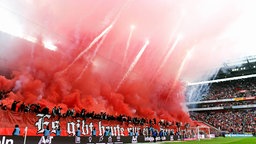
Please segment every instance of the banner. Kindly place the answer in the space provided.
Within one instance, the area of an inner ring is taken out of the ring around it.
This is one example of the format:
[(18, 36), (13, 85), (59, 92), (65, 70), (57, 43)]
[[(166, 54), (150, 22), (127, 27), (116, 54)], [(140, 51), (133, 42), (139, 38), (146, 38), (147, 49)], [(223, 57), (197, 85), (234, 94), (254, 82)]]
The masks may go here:
[(232, 109), (232, 106), (225, 106), (222, 108), (227, 109)]
[(253, 137), (253, 135), (251, 134), (225, 134), (225, 137)]
[(44, 130), (48, 125), (52, 136), (55, 136), (56, 130), (59, 126), (61, 130), (61, 136), (74, 136), (76, 131), (78, 127), (80, 127), (82, 136), (90, 136), (94, 127), (96, 130), (96, 135), (103, 135), (106, 129), (110, 129), (112, 131), (112, 135), (117, 136), (127, 136), (129, 131), (131, 130), (135, 132), (141, 130), (145, 129), (148, 125), (146, 124), (137, 126), (112, 120), (108, 121), (109, 120), (97, 120), (88, 118), (86, 119), (78, 119), (80, 118), (75, 119), (71, 117), (67, 118), (63, 118), (53, 117), (50, 115), (39, 114), (27, 113), (23, 113), (8, 111), (0, 110), (0, 135), (12, 135), (13, 130), (15, 125), (19, 125), (21, 131), (21, 135), (25, 135), (24, 134), (25, 127), (28, 127), (27, 132), (27, 136), (42, 136)]
[[(53, 117), (50, 115), (39, 114), (27, 113), (22, 113), (7, 111), (0, 110), (0, 135), (12, 135), (13, 130), (15, 125), (19, 125), (21, 131), (20, 135), (24, 135), (25, 126), (27, 128), (27, 136), (42, 136), (45, 128), (49, 127), (51, 137), (56, 135), (56, 130), (60, 127), (61, 132), (61, 136), (74, 136), (77, 129), (80, 128), (81, 132), (81, 136), (91, 136), (94, 128), (96, 129), (96, 135), (103, 136), (106, 129), (111, 130), (111, 136), (128, 136), (128, 134), (131, 130), (135, 133), (136, 132), (140, 133), (141, 132), (145, 134), (148, 132), (149, 124), (139, 125), (135, 125), (124, 122), (122, 122), (115, 120), (97, 120), (88, 118), (86, 119), (68, 117), (70, 118), (63, 118)], [(173, 126), (163, 130), (170, 131), (170, 129), (175, 129), (175, 126)], [(153, 127), (159, 130), (158, 124)]]
[(256, 97), (245, 97), (245, 100), (255, 100), (256, 98)]
[(238, 98), (234, 98), (235, 101), (242, 101), (246, 99), (244, 97), (240, 97)]

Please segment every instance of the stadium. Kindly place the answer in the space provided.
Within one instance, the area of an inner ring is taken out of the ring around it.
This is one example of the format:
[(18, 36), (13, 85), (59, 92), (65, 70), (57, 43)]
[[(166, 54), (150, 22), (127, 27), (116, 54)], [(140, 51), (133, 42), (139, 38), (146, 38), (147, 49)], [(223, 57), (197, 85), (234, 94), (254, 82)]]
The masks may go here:
[(256, 13), (254, 0), (107, 0), (40, 0), (36, 1), (30, 0), (17, 1), (1, 0), (0, 6), (0, 70), (0, 144), (30, 144), (34, 143), (43, 144), (102, 143), (120, 144), (125, 143), (203, 143), (211, 144), (232, 143), (242, 143), (251, 144), (256, 143), (256, 41), (255, 35), (256, 31)]

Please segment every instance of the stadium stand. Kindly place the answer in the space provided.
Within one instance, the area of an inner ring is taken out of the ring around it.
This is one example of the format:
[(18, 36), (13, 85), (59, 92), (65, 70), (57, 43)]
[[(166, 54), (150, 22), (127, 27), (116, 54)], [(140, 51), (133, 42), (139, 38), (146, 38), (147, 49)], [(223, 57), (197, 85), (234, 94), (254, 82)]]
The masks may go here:
[[(204, 90), (201, 94), (201, 101), (195, 101), (197, 100), (187, 102), (187, 106), (190, 112), (190, 115), (193, 120), (201, 121), (210, 125), (216, 128), (220, 131), (224, 131), (226, 133), (234, 133), (238, 134), (245, 133), (254, 133), (255, 135), (256, 127), (256, 77), (250, 77), (246, 78), (231, 80), (224, 80), (227, 78), (237, 77), (241, 76), (252, 75), (255, 73), (255, 57), (250, 57), (244, 59), (240, 61), (232, 62), (224, 64), (224, 67), (220, 69), (216, 77), (211, 80), (216, 80), (220, 79), (220, 81), (213, 83), (203, 84), (206, 88), (206, 93)], [(187, 88), (195, 87), (199, 85), (195, 85), (194, 86), (190, 86)]]

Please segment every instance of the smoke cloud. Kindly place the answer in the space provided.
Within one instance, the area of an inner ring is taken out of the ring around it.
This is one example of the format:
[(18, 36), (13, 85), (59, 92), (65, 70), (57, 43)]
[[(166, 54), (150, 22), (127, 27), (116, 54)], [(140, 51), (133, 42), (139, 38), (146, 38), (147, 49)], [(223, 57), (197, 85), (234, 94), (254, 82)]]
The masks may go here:
[[(79, 0), (75, 2), (67, 0), (49, 1), (51, 0), (37, 1), (28, 0), (15, 3), (7, 1), (1, 1), (0, 10), (4, 12), (0, 14), (0, 19), (1, 41), (0, 58), (8, 61), (4, 62), (1, 59), (1, 66), (12, 70), (11, 80), (0, 76), (0, 89), (13, 89), (12, 99), (18, 99), (30, 103), (37, 102), (51, 108), (56, 105), (60, 105), (65, 109), (72, 107), (76, 109), (85, 108), (89, 111), (99, 112), (104, 111), (111, 114), (122, 114), (145, 117), (183, 121), (189, 121), (189, 117), (184, 107), (184, 90), (185, 84), (181, 81), (193, 81), (201, 78), (203, 73), (210, 68), (219, 67), (224, 60), (240, 56), (240, 46), (247, 42), (246, 39), (238, 44), (233, 42), (239, 38), (231, 33), (237, 34), (237, 27), (245, 26), (240, 20), (250, 21), (250, 18), (244, 18), (248, 13), (254, 15), (244, 9), (254, 1), (245, 1), (247, 2), (229, 0), (223, 1), (198, 0), (188, 1), (183, 0), (179, 1), (161, 0), (154, 1), (140, 0), (136, 1), (130, 0), (118, 1), (112, 0), (106, 1), (84, 0)], [(244, 35), (251, 32), (247, 30), (242, 30)], [(150, 42), (142, 51), (146, 41)], [(250, 49), (251, 55), (256, 50)], [(247, 56), (250, 53), (242, 53)], [(138, 60), (134, 63), (136, 56)], [(6, 17), (10, 18), (4, 21)]]

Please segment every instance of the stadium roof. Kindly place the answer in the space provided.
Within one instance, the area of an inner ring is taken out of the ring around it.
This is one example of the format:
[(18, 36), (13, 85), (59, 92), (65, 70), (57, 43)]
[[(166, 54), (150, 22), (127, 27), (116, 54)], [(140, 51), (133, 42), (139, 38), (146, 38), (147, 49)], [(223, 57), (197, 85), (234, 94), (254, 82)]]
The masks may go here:
[(249, 56), (238, 59), (232, 60), (230, 60), (223, 64), (215, 78), (212, 79), (218, 79), (234, 77), (248, 75), (256, 74), (256, 55), (251, 55), (253, 56)]

